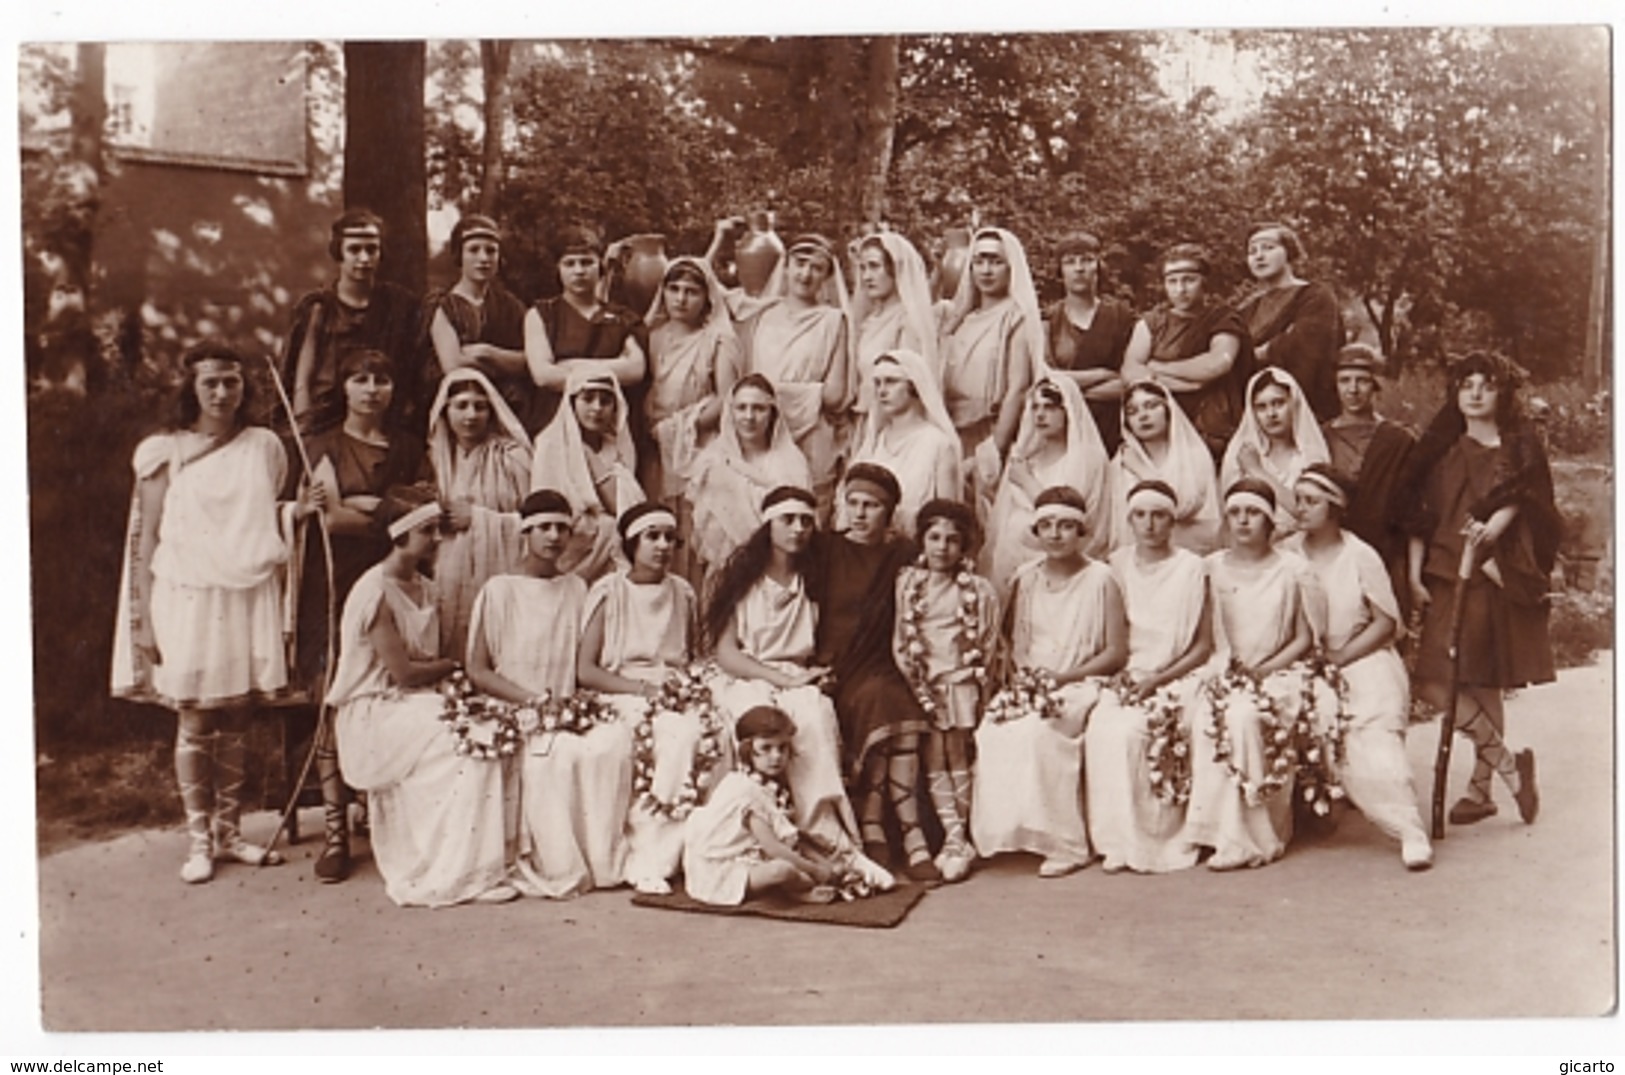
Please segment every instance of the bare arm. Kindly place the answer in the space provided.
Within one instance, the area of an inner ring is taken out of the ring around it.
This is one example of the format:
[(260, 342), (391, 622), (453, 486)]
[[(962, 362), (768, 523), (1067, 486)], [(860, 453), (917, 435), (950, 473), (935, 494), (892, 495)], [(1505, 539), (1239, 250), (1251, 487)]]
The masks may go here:
[(1126, 348), (1121, 369), (1121, 377), (1125, 384), (1152, 378), (1149, 362), (1152, 341), (1149, 329), (1143, 319), (1136, 321)]
[(167, 468), (156, 475), (138, 479), (138, 500), (141, 522), (140, 531), (136, 538), (138, 554), (135, 568), (140, 577), (132, 579), (139, 607), (131, 609), (140, 628), (131, 642), (137, 649), (143, 651), (150, 662), (157, 663), (161, 658), (152, 627), (150, 611), (150, 599), (153, 582), (151, 564), (157, 543), (157, 536), (162, 516), (168, 473)]
[(802, 685), (795, 677), (765, 664), (744, 651), (740, 646), (735, 625), (731, 621), (717, 640), (716, 655), (717, 664), (725, 673), (738, 679), (764, 681), (779, 690)]
[(1257, 665), (1252, 671), (1261, 676), (1283, 669), (1308, 653), (1313, 642), (1311, 629), (1301, 605), (1295, 614), (1293, 635), (1271, 656)]
[(312, 383), (315, 373), (317, 340), (323, 319), (323, 309), (319, 302), (311, 306), (310, 317), (305, 329), (295, 367), (293, 394), (294, 413), (297, 420), (310, 416), (314, 403), (312, 396)]
[(1349, 665), (1389, 644), (1395, 635), (1396, 621), (1381, 609), (1371, 606), (1372, 618), (1360, 632), (1341, 647), (1327, 653), (1327, 658), (1339, 666)]
[(780, 840), (770, 824), (753, 811), (747, 814), (747, 826), (751, 835), (763, 852), (771, 858), (786, 863), (819, 883), (829, 883), (835, 876), (833, 869), (825, 863), (816, 861), (800, 853), (794, 848)]
[(1105, 587), (1106, 640), (1102, 649), (1078, 666), (1054, 677), (1059, 685), (1065, 685), (1092, 676), (1109, 675), (1120, 671), (1126, 662), (1128, 654), (1128, 626), (1122, 596), (1116, 584)]
[(995, 444), (1001, 456), (1008, 452), (1018, 430), (1027, 391), (1031, 385), (1033, 377), (1034, 356), (1030, 354), (1026, 333), (1018, 328), (1009, 351), (1009, 366), (1007, 370), (1005, 395), (999, 405), (994, 431)]
[(837, 334), (836, 347), (827, 366), (821, 396), (822, 407), (828, 413), (838, 413), (849, 404), (848, 391), (848, 373), (846, 329), (844, 319)]
[(601, 604), (594, 611), (583, 629), (581, 644), (578, 654), (577, 674), (578, 686), (606, 693), (641, 695), (652, 695), (656, 686), (632, 679), (606, 669), (601, 663), (604, 640), (604, 610)]
[(1197, 630), (1187, 650), (1168, 665), (1139, 681), (1136, 692), (1140, 698), (1196, 670), (1206, 663), (1213, 651), (1213, 637), (1209, 606), (1210, 600), (1205, 579), (1203, 585), (1203, 600)]
[(1148, 363), (1150, 370), (1159, 381), (1175, 391), (1191, 391), (1201, 388), (1223, 376), (1233, 367), (1240, 350), (1240, 337), (1230, 333), (1219, 333), (1212, 337), (1207, 351), (1184, 359), (1168, 361), (1159, 360)]
[(1414, 607), (1424, 611), (1430, 603), (1430, 596), (1423, 580), (1423, 566), (1425, 559), (1426, 543), (1423, 538), (1414, 536), (1409, 539), (1407, 550), (1407, 574)]
[(456, 662), (447, 658), (413, 659), (402, 640), (392, 615), (385, 604), (367, 631), (368, 638), (394, 681), (404, 689), (432, 685), (456, 669)]
[(523, 704), (531, 700), (532, 694), (501, 675), (495, 670), (483, 632), (476, 624), (476, 629), (471, 632), (469, 656), (466, 672), (473, 685), (484, 694), (517, 704)]

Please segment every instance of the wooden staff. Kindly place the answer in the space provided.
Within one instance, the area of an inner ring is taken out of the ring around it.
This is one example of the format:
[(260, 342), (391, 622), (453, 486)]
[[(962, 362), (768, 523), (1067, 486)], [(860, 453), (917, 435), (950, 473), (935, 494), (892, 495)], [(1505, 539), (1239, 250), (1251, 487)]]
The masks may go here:
[[(297, 807), (300, 794), (309, 775), (325, 736), (332, 736), (330, 709), (325, 702), (335, 671), (337, 648), (337, 619), (334, 558), (326, 516), (325, 511), (317, 513), (317, 528), (321, 541), (326, 589), (326, 627), (325, 665), (317, 703), (317, 723), (309, 750), (291, 789), (289, 798), (277, 825), (266, 846), (268, 851), (274, 848), (286, 830)], [(314, 467), (298, 425), (294, 407), (274, 360), (268, 358), (267, 363), (278, 398), (288, 417), (291, 437), (307, 482), (314, 480)]]
[(1448, 647), (1449, 673), (1447, 703), (1441, 719), (1440, 736), (1435, 759), (1432, 796), (1431, 825), (1431, 838), (1438, 841), (1445, 837), (1445, 804), (1459, 690), (1460, 650), (1466, 590), (1474, 568), (1476, 545), (1471, 539), (1465, 539), (1452, 596), (1448, 628)]

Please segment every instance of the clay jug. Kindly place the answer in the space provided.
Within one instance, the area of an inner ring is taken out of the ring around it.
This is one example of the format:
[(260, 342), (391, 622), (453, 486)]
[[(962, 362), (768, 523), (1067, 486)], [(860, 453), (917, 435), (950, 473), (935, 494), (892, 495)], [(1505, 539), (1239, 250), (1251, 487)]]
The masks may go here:
[(758, 297), (766, 287), (785, 250), (783, 242), (774, 231), (769, 214), (765, 211), (753, 211), (748, 218), (749, 232), (737, 242), (734, 258), (739, 281), (748, 296)]
[(970, 230), (960, 227), (946, 229), (943, 238), (944, 248), (937, 270), (936, 298), (941, 299), (951, 299), (955, 293), (968, 260), (971, 242)]
[(616, 243), (614, 256), (610, 259), (612, 280), (610, 292), (611, 300), (621, 303), (642, 316), (648, 311), (661, 286), (668, 262), (664, 246), (665, 238), (663, 234), (647, 233), (627, 237)]

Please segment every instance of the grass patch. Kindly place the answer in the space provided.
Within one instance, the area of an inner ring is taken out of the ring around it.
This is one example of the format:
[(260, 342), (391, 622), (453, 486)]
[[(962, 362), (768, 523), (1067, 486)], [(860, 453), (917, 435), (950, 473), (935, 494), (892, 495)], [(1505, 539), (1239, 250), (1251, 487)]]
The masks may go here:
[[(64, 742), (36, 757), (36, 804), (38, 851), (43, 855), (84, 840), (103, 839), (136, 829), (176, 826), (184, 821), (174, 769), (174, 722), (148, 721), (114, 740)], [(251, 722), (243, 801), (245, 811), (283, 808), (287, 791), (282, 772), (281, 717), (261, 716)], [(303, 743), (294, 743), (294, 763), (303, 762)]]

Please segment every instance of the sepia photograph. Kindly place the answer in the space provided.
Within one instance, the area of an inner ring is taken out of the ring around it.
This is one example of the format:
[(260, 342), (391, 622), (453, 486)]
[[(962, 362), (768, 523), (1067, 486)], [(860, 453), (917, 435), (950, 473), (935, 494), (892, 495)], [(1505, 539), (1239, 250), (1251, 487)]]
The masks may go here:
[(86, 26), (17, 40), (20, 367), (17, 661), (20, 870), (18, 1041), (89, 1053), (108, 1034), (229, 1053), (248, 1031), (582, 1031), (607, 1050), (635, 1029), (813, 1028), (916, 1032), (1023, 1027), (1184, 1027), (1183, 1050), (1224, 1049), (1261, 1029), (1324, 1022), (1355, 1052), (1360, 1022), (1458, 1028), (1438, 1049), (1473, 1052), (1473, 1029), (1561, 1020), (1620, 1041), (1614, 624), (1614, 31), (1594, 21), (1513, 24), (1471, 15), (1349, 26), (1249, 27), (1211, 11), (1191, 25), (848, 26), (786, 30), (672, 16), (574, 36), (514, 18), (496, 35), (299, 32), (112, 34)]

